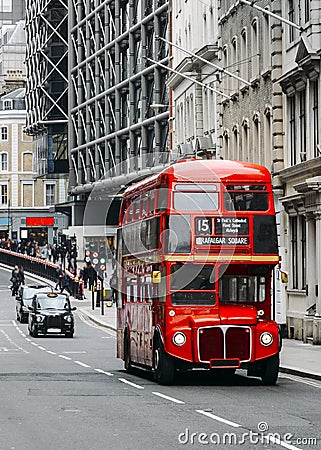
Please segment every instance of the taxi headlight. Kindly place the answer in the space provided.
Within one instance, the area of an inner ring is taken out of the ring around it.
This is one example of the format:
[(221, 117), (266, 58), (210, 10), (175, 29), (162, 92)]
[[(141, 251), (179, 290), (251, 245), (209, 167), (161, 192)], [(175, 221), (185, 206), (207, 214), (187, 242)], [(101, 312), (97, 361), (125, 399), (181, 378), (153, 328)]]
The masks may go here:
[(38, 323), (43, 322), (44, 318), (44, 316), (38, 315), (37, 317), (36, 315), (36, 320)]
[(72, 321), (72, 317), (68, 315), (64, 317), (65, 321), (71, 323)]
[(273, 342), (273, 337), (271, 333), (267, 332), (263, 332), (260, 336), (260, 341), (262, 345), (266, 346), (270, 346)]
[(172, 339), (174, 344), (177, 346), (181, 346), (185, 344), (186, 340), (186, 336), (185, 334), (181, 332), (176, 332), (178, 333), (175, 333)]

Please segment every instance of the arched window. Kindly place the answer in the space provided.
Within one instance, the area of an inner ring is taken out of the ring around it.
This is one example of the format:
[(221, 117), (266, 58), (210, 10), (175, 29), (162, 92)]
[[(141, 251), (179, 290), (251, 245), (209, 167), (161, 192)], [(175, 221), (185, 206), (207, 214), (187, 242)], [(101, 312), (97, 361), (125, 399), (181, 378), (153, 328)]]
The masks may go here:
[(225, 129), (223, 133), (223, 152), (225, 159), (231, 159), (230, 151), (229, 146), (229, 130), (227, 129)]
[(248, 58), (247, 37), (247, 31), (246, 27), (242, 29), (241, 34), (241, 44), (240, 53), (241, 51), (240, 60), (240, 68), (241, 78), (248, 80)]
[(265, 109), (264, 114), (264, 152), (263, 150), (264, 156), (264, 164), (270, 171), (272, 167), (272, 159), (273, 161), (272, 154), (273, 145), (272, 138), (272, 108), (269, 104)]
[(256, 162), (260, 164), (263, 164), (264, 156), (261, 152), (260, 137), (260, 116), (259, 112), (256, 111), (253, 116), (253, 134), (252, 145), (250, 148), (249, 157), (249, 161), (252, 162)]
[(6, 171), (8, 171), (8, 153), (6, 152), (1, 152), (0, 155), (0, 170), (1, 172)]
[(240, 159), (239, 150), (239, 130), (238, 125), (234, 125), (232, 129), (233, 142), (232, 157), (233, 159), (238, 160)]
[(243, 118), (242, 125), (242, 152), (241, 159), (244, 161), (249, 161), (249, 121), (247, 118)]
[(251, 25), (251, 63), (252, 71), (251, 75), (252, 79), (258, 77), (259, 73), (259, 23), (257, 18), (254, 18)]
[[(238, 51), (237, 38), (235, 35), (232, 39), (231, 46), (231, 64), (230, 69), (234, 74), (239, 75), (239, 62)], [(232, 93), (238, 90), (238, 81), (235, 77), (231, 77), (231, 91)]]

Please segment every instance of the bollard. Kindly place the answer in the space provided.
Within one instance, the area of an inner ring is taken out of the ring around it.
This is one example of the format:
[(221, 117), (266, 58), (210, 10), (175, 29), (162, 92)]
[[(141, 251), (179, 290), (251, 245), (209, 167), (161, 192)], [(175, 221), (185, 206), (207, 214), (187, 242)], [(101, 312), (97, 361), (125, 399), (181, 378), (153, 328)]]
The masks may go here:
[(101, 294), (101, 284), (100, 280), (97, 281), (96, 292), (97, 290), (96, 299), (96, 307), (99, 307), (100, 306)]
[(95, 308), (94, 294), (95, 290), (95, 286), (93, 285), (91, 286), (92, 298), (92, 310), (96, 309)]

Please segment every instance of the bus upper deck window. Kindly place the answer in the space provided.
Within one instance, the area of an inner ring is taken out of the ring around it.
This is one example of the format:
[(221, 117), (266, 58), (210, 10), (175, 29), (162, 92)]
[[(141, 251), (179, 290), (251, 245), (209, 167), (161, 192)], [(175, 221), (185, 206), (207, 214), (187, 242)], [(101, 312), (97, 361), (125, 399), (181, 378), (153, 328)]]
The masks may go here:
[(226, 185), (227, 192), (224, 193), (224, 206), (226, 210), (231, 211), (266, 211), (268, 208), (268, 196), (266, 190), (266, 186), (262, 185)]
[(185, 211), (189, 210), (194, 211), (200, 211), (204, 210), (209, 211), (214, 210), (215, 212), (218, 208), (218, 190), (216, 184), (197, 184), (199, 183), (191, 184), (182, 184), (184, 183), (175, 185), (174, 200), (174, 210)]

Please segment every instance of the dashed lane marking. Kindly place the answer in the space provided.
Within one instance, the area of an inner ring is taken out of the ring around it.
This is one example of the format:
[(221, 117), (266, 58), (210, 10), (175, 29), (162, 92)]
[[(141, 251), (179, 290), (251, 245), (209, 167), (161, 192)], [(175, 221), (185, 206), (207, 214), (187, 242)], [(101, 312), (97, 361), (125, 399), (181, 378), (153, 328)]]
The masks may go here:
[(243, 426), (241, 425), (236, 423), (220, 417), (211, 413), (207, 411), (201, 410), (196, 410), (197, 413), (204, 415), (212, 419), (217, 421), (231, 426), (235, 428), (238, 428)]
[(173, 402), (179, 404), (185, 404), (185, 402), (172, 397), (166, 395), (158, 392), (153, 392), (151, 393), (157, 396)]
[(81, 366), (88, 368), (92, 367), (91, 366), (84, 363), (80, 361), (75, 361), (73, 362)]
[(120, 381), (125, 384), (127, 384), (135, 388), (140, 389), (144, 389), (144, 387), (136, 384), (127, 380), (123, 378), (119, 378), (119, 382)]
[(58, 357), (66, 360), (71, 360), (71, 358), (67, 356), (60, 354), (59, 353)]
[(105, 371), (101, 369), (94, 369), (95, 371), (106, 375), (108, 376), (112, 376), (110, 377), (114, 376), (112, 373)]
[(20, 350), (25, 353), (28, 354), (29, 352), (21, 347), (13, 341), (10, 337), (10, 336), (6, 335), (8, 334), (4, 332), (5, 331), (1, 329), (2, 334), (3, 334), (10, 343), (15, 347), (17, 348), (14, 349), (15, 351)]

